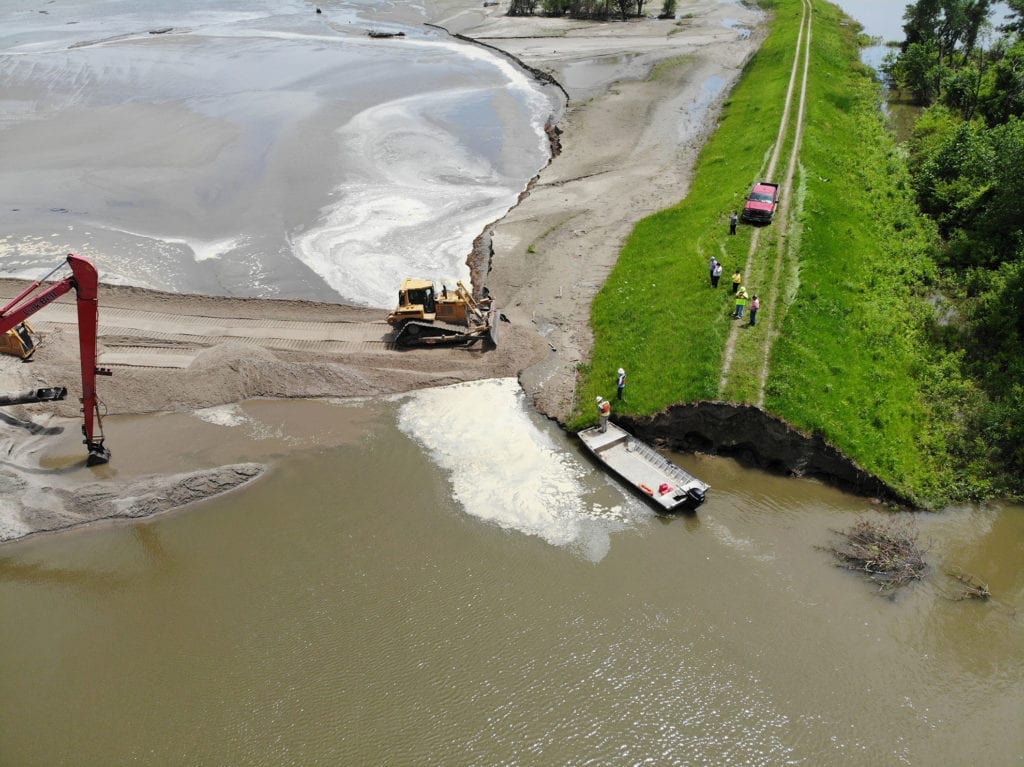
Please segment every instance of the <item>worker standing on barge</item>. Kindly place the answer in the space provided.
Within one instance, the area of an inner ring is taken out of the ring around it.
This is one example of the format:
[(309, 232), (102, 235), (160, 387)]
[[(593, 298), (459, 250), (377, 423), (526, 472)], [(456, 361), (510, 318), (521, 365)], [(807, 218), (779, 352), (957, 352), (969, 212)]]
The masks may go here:
[(611, 410), (611, 403), (599, 395), (597, 398), (597, 406), (600, 419), (600, 430), (603, 434), (605, 431), (606, 433)]

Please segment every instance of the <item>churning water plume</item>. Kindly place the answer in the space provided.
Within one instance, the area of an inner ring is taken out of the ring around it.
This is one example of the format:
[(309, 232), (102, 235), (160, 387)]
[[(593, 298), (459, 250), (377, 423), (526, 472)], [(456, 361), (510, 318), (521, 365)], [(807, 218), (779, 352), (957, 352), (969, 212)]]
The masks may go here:
[(577, 549), (590, 560), (600, 560), (610, 548), (610, 533), (625, 526), (624, 506), (607, 507), (590, 502), (583, 478), (594, 471), (548, 435), (528, 414), (524, 394), (514, 378), (479, 381), (419, 391), (405, 397), (399, 412), (399, 428), (422, 444), (434, 461), (449, 474), (454, 496), (468, 514), (505, 528), (536, 536), (553, 545)]

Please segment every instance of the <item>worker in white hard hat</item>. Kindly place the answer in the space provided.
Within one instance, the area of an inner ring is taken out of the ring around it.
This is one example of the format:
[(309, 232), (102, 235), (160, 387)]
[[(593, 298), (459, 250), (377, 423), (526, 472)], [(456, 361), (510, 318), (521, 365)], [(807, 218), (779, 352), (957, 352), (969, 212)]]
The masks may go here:
[(624, 400), (624, 390), (626, 386), (626, 373), (624, 369), (620, 367), (617, 372), (617, 397), (619, 401)]

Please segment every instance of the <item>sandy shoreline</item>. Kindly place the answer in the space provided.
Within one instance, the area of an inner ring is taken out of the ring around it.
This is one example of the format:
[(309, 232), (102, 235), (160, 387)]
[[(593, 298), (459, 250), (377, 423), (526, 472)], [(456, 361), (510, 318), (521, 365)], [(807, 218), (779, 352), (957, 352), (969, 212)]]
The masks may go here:
[[(531, 322), (554, 350), (543, 362), (525, 368), (519, 379), (538, 410), (561, 421), (572, 411), (576, 364), (589, 358), (592, 341), (589, 326), (589, 307), (637, 220), (685, 198), (698, 153), (713, 128), (717, 108), (764, 35), (761, 14), (726, 3), (698, 2), (679, 8), (679, 15), (694, 15), (678, 22), (653, 20), (585, 26), (565, 19), (514, 19), (495, 16), (460, 32), (508, 52), (527, 65), (551, 74), (569, 93), (569, 105), (561, 122), (562, 148), (523, 201), (496, 226), (489, 286), (515, 323)], [(658, 77), (647, 76), (657, 66)]]
[[(485, 281), (511, 322), (497, 351), (485, 353), (462, 350), (398, 352), (329, 349), (312, 353), (251, 346), (215, 336), (186, 369), (170, 370), (142, 367), (116, 368), (114, 377), (100, 381), (111, 414), (137, 414), (205, 407), (257, 397), (374, 396), (474, 379), (517, 375), (538, 411), (562, 421), (571, 411), (576, 365), (590, 353), (589, 307), (636, 221), (685, 197), (696, 158), (713, 125), (717, 109), (764, 36), (763, 16), (755, 10), (727, 2), (682, 2), (677, 22), (651, 19), (597, 24), (558, 19), (505, 17), (503, 6), (484, 6), (460, 0), (442, 0), (430, 11), (433, 24), (506, 52), (524, 64), (552, 76), (570, 97), (560, 122), (562, 152), (540, 174), (518, 206), (490, 229), (491, 265)], [(77, 525), (92, 519), (146, 515), (177, 507), (248, 481), (261, 471), (250, 464), (212, 468), (208, 473), (110, 481), (86, 470), (70, 473), (40, 471), (38, 455), (46, 448), (46, 431), (63, 427), (77, 433), (77, 349), (73, 327), (52, 327), (45, 351), (30, 365), (0, 357), (0, 391), (16, 391), (57, 380), (67, 381), (72, 392), (65, 403), (4, 408), (0, 422), (0, 490), (0, 541)], [(174, 329), (175, 317), (247, 317), (293, 322), (348, 323), (387, 331), (382, 312), (327, 304), (182, 296), (103, 286), (100, 312), (158, 312), (160, 345), (184, 344)], [(133, 346), (139, 339), (101, 328), (100, 351)], [(0, 282), (8, 295), (15, 283)]]

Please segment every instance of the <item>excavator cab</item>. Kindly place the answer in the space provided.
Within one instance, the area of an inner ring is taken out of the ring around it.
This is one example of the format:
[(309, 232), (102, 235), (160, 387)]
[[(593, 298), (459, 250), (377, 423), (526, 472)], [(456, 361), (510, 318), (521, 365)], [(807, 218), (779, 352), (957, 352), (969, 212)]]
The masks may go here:
[(36, 348), (33, 329), (26, 322), (22, 322), (15, 327), (0, 335), (0, 353), (19, 357), (23, 360), (30, 359)]

